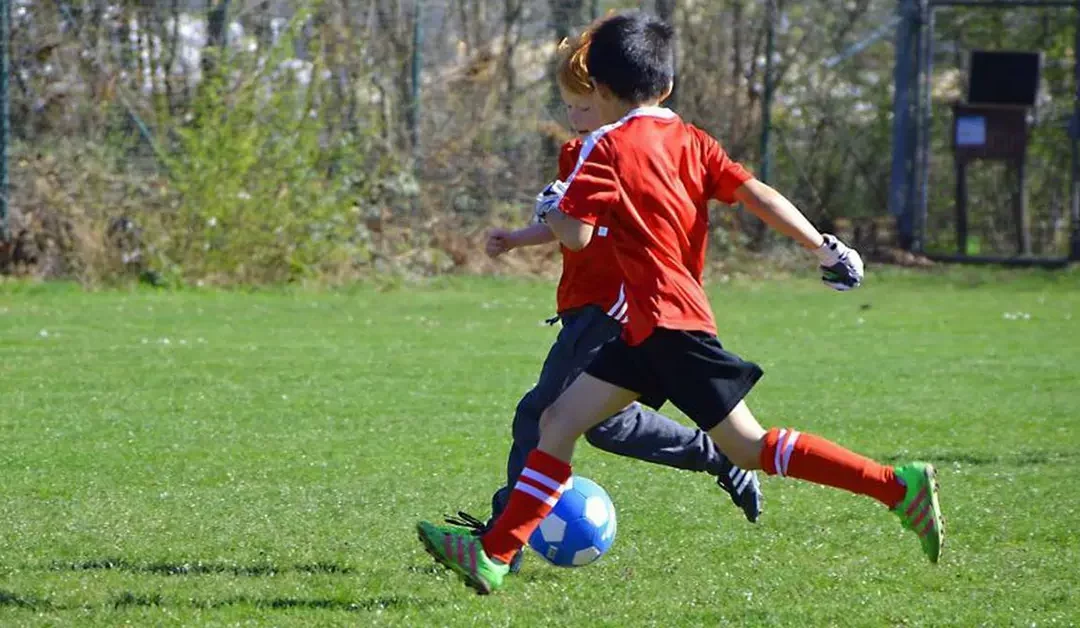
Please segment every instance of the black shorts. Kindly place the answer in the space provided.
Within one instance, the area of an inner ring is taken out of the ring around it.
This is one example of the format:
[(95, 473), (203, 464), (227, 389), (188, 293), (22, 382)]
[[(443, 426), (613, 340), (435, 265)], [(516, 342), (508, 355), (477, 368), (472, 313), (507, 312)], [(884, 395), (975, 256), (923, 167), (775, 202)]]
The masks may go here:
[(708, 333), (657, 328), (642, 344), (630, 347), (621, 337), (606, 344), (586, 370), (589, 375), (640, 394), (642, 402), (657, 408), (667, 399), (687, 415), (703, 430), (708, 431), (721, 422), (750, 391), (764, 373), (759, 366), (723, 349), (719, 339)]

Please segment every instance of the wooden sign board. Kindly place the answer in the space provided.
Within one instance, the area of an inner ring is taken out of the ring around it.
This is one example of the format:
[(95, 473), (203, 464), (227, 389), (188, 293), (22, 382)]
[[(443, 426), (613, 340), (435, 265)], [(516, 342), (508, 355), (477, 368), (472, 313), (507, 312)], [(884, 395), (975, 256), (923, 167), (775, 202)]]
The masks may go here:
[(1029, 108), (1022, 106), (998, 105), (984, 105), (961, 103), (954, 103), (953, 108), (954, 113), (953, 136), (953, 146), (956, 158), (963, 161), (978, 159), (999, 159), (1012, 160), (1022, 158), (1026, 150), (1029, 134), (1027, 118)]

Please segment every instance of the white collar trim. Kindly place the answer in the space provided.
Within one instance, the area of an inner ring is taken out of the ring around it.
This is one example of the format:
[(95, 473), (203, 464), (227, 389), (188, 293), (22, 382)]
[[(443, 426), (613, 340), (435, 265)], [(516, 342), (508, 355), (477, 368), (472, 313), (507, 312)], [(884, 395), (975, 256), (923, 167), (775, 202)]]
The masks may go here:
[(621, 120), (626, 120), (633, 117), (654, 117), (664, 119), (673, 119), (678, 115), (668, 108), (657, 106), (647, 106), (645, 107), (639, 107), (632, 110), (625, 115)]

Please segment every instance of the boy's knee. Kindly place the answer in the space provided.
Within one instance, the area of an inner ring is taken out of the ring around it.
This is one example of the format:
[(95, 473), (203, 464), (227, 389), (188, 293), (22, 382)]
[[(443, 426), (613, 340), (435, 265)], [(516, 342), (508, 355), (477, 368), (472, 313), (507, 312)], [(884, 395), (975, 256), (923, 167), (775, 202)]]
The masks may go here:
[(544, 410), (540, 415), (539, 421), (541, 433), (542, 432), (557, 428), (560, 422), (560, 416), (559, 409), (555, 403)]
[(558, 431), (564, 431), (568, 429), (572, 423), (573, 415), (567, 412), (565, 408), (556, 401), (541, 412), (539, 423), (541, 432)]

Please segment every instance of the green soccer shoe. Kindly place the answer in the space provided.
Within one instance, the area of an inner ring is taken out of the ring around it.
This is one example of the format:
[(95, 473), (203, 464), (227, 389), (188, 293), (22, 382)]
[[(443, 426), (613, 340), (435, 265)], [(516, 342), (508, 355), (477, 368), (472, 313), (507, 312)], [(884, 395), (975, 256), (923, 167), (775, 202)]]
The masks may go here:
[(906, 496), (893, 510), (900, 518), (904, 528), (914, 531), (919, 538), (922, 549), (932, 563), (938, 563), (945, 536), (945, 521), (940, 507), (938, 493), (939, 489), (935, 469), (929, 463), (916, 462), (894, 468), (894, 474), (906, 484)]
[(438, 525), (423, 521), (417, 524), (417, 533), (427, 552), (437, 561), (459, 575), (464, 581), (466, 585), (476, 590), (478, 594), (484, 595), (489, 594), (502, 586), (504, 577), (509, 572), (509, 566), (497, 562), (488, 557), (481, 544), (480, 538), (471, 529), (448, 525)]

